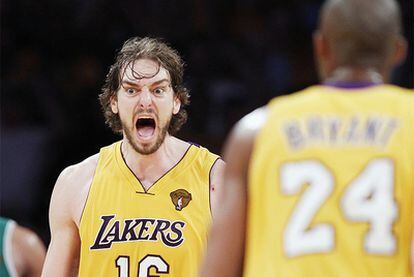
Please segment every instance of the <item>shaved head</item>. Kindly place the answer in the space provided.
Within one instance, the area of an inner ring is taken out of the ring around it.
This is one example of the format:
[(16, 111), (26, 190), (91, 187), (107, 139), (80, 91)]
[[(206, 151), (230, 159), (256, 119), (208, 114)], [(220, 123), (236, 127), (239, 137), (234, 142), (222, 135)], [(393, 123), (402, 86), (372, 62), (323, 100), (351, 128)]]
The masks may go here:
[(397, 40), (401, 38), (401, 19), (399, 6), (395, 0), (327, 0), (321, 9), (319, 25), (319, 30), (329, 46), (335, 61), (335, 67), (345, 66), (382, 69), (386, 66), (395, 50), (395, 44)]

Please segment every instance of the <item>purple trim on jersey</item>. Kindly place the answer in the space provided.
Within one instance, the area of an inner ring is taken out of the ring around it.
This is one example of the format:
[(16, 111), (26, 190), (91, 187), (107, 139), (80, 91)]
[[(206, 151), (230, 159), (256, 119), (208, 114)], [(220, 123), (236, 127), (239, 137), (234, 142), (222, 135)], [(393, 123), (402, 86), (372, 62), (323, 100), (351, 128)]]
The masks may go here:
[(187, 143), (188, 143), (195, 146), (199, 148), (201, 147), (201, 145), (190, 141), (187, 141)]
[(354, 89), (364, 88), (373, 86), (380, 85), (380, 83), (372, 82), (368, 82), (369, 81), (365, 82), (324, 82), (323, 85), (337, 87), (337, 88)]

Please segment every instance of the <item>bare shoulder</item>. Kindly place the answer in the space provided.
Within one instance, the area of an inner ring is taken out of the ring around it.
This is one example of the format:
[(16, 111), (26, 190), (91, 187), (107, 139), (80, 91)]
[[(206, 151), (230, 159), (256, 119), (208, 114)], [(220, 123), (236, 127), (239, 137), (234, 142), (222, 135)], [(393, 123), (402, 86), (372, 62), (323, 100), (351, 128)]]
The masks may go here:
[(59, 177), (59, 178), (62, 182), (69, 181), (74, 180), (72, 179), (81, 180), (88, 179), (93, 176), (94, 173), (98, 162), (99, 156), (99, 154), (94, 154), (96, 155), (91, 156), (79, 163), (69, 166), (63, 170)]
[(225, 168), (226, 164), (224, 160), (220, 158), (218, 158), (216, 162), (214, 164), (211, 170), (211, 176), (219, 174), (225, 170)]
[[(261, 107), (248, 114), (241, 119), (233, 128), (226, 144), (224, 156), (226, 161), (228, 161), (229, 155), (238, 157), (242, 156), (248, 152), (250, 152), (254, 141), (257, 134), (261, 129), (265, 123), (267, 118), (267, 107)], [(228, 153), (229, 150), (232, 153)]]
[(226, 163), (220, 158), (218, 158), (211, 169), (210, 174), (211, 189), (214, 190), (218, 188), (218, 187), (222, 185), (223, 178), (226, 165)]
[(248, 114), (241, 119), (236, 126), (236, 127), (239, 131), (251, 133), (255, 133), (260, 130), (266, 121), (267, 117), (267, 108), (265, 107), (261, 107)]
[(99, 157), (99, 154), (95, 154), (79, 163), (69, 166), (63, 170), (59, 176), (55, 186), (54, 193), (62, 192), (69, 196), (73, 195), (77, 195), (87, 187), (89, 190), (89, 186), (93, 178), (95, 170), (96, 169)]
[(70, 166), (64, 169), (59, 176), (52, 195), (51, 208), (52, 209), (54, 203), (63, 208), (61, 211), (69, 213), (73, 221), (79, 226), (81, 214), (93, 179), (99, 158), (99, 154), (95, 154), (79, 163)]

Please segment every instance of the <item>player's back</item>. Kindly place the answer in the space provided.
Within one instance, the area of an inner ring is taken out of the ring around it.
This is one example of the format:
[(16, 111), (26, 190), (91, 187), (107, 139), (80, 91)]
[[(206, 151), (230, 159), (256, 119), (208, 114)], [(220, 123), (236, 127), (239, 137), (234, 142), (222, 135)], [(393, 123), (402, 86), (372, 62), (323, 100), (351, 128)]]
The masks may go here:
[(245, 276), (278, 276), (410, 276), (410, 247), (413, 230), (414, 164), (414, 93), (389, 84), (362, 88), (344, 89), (326, 86), (314, 86), (293, 95), (277, 98), (269, 103), (267, 110), (267, 121), (255, 140), (249, 172), (249, 188)]

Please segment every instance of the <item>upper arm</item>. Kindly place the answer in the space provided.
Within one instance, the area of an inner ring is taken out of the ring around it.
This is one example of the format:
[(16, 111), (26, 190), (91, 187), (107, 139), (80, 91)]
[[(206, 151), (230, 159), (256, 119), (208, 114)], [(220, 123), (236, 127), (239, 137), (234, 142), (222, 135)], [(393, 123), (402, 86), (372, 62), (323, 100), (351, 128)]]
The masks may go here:
[[(266, 112), (265, 108), (260, 108), (249, 114), (239, 121), (232, 131), (224, 148), (224, 158), (227, 163), (224, 177), (223, 196), (228, 203), (231, 199), (238, 202), (242, 202), (238, 199), (245, 201), (247, 189), (248, 170), (249, 168), (251, 154), (253, 150), (253, 146), (258, 132), (264, 123), (266, 118)], [(234, 212), (238, 212), (236, 209)]]
[(24, 276), (31, 276), (36, 277), (41, 275), (42, 269), (46, 253), (44, 244), (34, 232), (26, 228), (19, 226), (17, 226), (14, 232), (13, 237), (13, 255), (19, 272)]
[(92, 181), (97, 164), (98, 159), (98, 155), (94, 155), (79, 164), (66, 168), (61, 174), (58, 179), (52, 194), (49, 211), (49, 220), (51, 235), (51, 239), (47, 254), (43, 271), (43, 276), (71, 276), (77, 274), (80, 252), (80, 247), (79, 224), (82, 213)]
[(201, 276), (237, 276), (241, 274), (244, 248), (245, 225), (246, 219), (247, 187), (247, 181), (249, 162), (255, 138), (258, 131), (261, 127), (262, 122), (257, 117), (258, 113), (264, 116), (264, 110), (257, 110), (241, 120), (233, 129), (225, 146), (224, 155), (224, 159), (226, 162), (226, 167), (224, 171), (224, 179), (219, 198), (219, 207), (216, 208), (216, 212), (209, 238), (205, 262), (202, 268), (202, 272)]
[(77, 227), (73, 219), (74, 217), (72, 208), (72, 196), (70, 183), (72, 178), (72, 169), (68, 168), (63, 171), (59, 177), (54, 188), (51, 199), (49, 211), (49, 220), (51, 235), (51, 239), (48, 250), (42, 276), (73, 276), (76, 274), (75, 270), (79, 256), (80, 244), (80, 240)]

